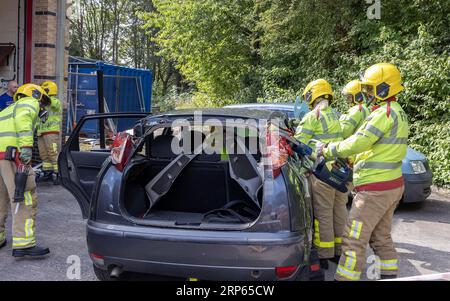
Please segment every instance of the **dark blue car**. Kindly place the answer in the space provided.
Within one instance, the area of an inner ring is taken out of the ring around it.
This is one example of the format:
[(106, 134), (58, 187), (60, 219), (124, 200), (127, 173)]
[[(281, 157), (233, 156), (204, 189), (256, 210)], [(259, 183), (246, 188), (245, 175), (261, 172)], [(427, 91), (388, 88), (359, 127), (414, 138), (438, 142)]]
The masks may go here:
[[(402, 169), (405, 182), (405, 190), (403, 198), (403, 203), (415, 203), (424, 201), (431, 195), (432, 176), (432, 172), (430, 168), (429, 163), (425, 155), (409, 147), (408, 146), (407, 154), (403, 162)], [(227, 106), (227, 108), (244, 108), (261, 109), (279, 111), (285, 113), (289, 119), (301, 119), (309, 110), (308, 105), (305, 103), (296, 102), (298, 103), (268, 103), (242, 104)]]

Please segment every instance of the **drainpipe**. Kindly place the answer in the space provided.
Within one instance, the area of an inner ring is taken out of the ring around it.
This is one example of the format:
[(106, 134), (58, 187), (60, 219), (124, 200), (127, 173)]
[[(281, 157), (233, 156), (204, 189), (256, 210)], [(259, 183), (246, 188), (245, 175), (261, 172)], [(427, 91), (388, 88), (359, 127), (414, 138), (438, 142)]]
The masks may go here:
[(25, 0), (25, 21), (24, 25), (25, 29), (24, 56), (24, 83), (31, 83), (32, 67), (32, 53), (33, 43), (32, 45), (33, 39), (33, 0)]
[(66, 43), (65, 39), (66, 25), (66, 1), (64, 0), (62, 1), (57, 1), (58, 4), (57, 9), (57, 24), (56, 57), (56, 82), (59, 88), (58, 94), (58, 98), (65, 103), (66, 97), (64, 87), (65, 67), (65, 47)]

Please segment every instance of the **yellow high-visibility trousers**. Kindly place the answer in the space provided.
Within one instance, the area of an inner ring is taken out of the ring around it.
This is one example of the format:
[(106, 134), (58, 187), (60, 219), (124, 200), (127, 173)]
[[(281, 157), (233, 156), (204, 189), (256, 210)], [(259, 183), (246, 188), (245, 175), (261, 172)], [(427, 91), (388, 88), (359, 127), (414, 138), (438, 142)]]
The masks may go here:
[(14, 181), (16, 170), (16, 164), (13, 162), (4, 160), (0, 160), (0, 244), (4, 242), (6, 238), (6, 231), (5, 226), (8, 214), (11, 208), (12, 222), (13, 249), (23, 249), (32, 247), (36, 245), (35, 228), (36, 230), (37, 197), (36, 190), (35, 175), (31, 168), (27, 182), (25, 196), (25, 201), (20, 203), (17, 213), (15, 211), (18, 203), (14, 203), (15, 185)]
[(392, 190), (382, 191), (363, 191), (357, 193), (353, 201), (352, 208), (349, 215), (349, 219), (344, 231), (342, 250), (342, 255), (335, 276), (335, 280), (360, 280), (366, 257), (366, 251), (368, 243), (379, 258), (379, 266), (381, 275), (394, 276), (398, 274), (398, 258), (391, 235), (391, 231), (393, 215), (396, 208), (400, 201), (404, 191), (404, 186)]
[(318, 251), (318, 255), (320, 259), (330, 259), (341, 254), (342, 236), (347, 220), (348, 213), (346, 205), (348, 201), (348, 193), (341, 193), (329, 185), (321, 181), (312, 175), (311, 180), (314, 214), (314, 244)]
[(59, 134), (51, 134), (44, 134), (38, 138), (38, 145), (39, 153), (40, 157), (43, 162), (43, 166), (42, 171), (53, 171), (58, 174), (58, 156), (60, 147)]

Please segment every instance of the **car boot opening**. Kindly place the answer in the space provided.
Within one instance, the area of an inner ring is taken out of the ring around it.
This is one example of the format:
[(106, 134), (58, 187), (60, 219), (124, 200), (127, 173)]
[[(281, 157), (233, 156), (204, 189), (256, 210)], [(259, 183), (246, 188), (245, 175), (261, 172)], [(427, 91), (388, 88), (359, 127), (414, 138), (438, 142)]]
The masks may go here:
[[(125, 175), (125, 181), (122, 206), (126, 213), (134, 219), (150, 225), (181, 227), (207, 227), (214, 224), (231, 225), (249, 224), (255, 221), (261, 213), (262, 191), (262, 178), (257, 169), (261, 159), (260, 154), (250, 155), (249, 153), (236, 155), (229, 154), (202, 154), (187, 156), (173, 154), (171, 147), (174, 138), (173, 131), (164, 131), (164, 133), (156, 137), (152, 134), (147, 145), (149, 150), (146, 157), (131, 163)], [(243, 139), (244, 144), (248, 144), (249, 139)]]

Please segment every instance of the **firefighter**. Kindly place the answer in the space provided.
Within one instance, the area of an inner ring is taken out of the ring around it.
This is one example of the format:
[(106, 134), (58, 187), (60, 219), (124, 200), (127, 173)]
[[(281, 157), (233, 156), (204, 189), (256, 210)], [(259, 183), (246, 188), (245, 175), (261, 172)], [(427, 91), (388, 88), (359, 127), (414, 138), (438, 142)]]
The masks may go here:
[[(15, 177), (18, 165), (22, 165), (31, 166), (35, 126), (42, 112), (42, 108), (50, 103), (50, 100), (43, 89), (37, 85), (27, 84), (20, 87), (14, 97), (15, 103), (0, 113), (0, 247), (6, 246), (5, 224), (8, 213), (9, 202), (12, 212), (12, 237), (13, 257), (36, 256), (42, 256), (49, 253), (49, 249), (38, 247), (36, 243), (35, 231), (36, 227), (37, 199), (35, 178), (32, 168), (27, 177), (24, 196), (25, 200), (20, 203), (14, 203), (16, 184)], [(13, 154), (12, 149), (16, 150)]]
[(48, 81), (41, 84), (41, 87), (46, 91), (51, 100), (51, 104), (48, 109), (49, 115), (46, 122), (40, 122), (37, 129), (39, 154), (43, 164), (42, 170), (43, 172), (43, 176), (38, 178), (38, 182), (53, 181), (54, 185), (59, 185), (58, 156), (60, 145), (60, 137), (62, 113), (61, 101), (56, 96), (58, 93), (58, 87), (54, 82)]
[(357, 104), (350, 108), (350, 109), (346, 115), (342, 115), (340, 119), (342, 129), (343, 133), (343, 138), (346, 139), (355, 133), (360, 127), (369, 115), (370, 113), (365, 103), (366, 97), (364, 93), (361, 89), (361, 82), (358, 80), (354, 80), (347, 84), (343, 90), (343, 94), (346, 98), (349, 104), (350, 105)]
[[(342, 235), (347, 219), (347, 210), (346, 205), (348, 201), (348, 197), (346, 193), (342, 193), (311, 175), (311, 179), (314, 213), (314, 227), (315, 231), (314, 236), (314, 244), (317, 249), (322, 268), (328, 269), (328, 259), (337, 263), (340, 257), (341, 251)], [(297, 130), (296, 139), (306, 144), (310, 144), (311, 139), (319, 140), (324, 143), (342, 141), (343, 137), (338, 115), (329, 105), (333, 100), (333, 91), (331, 86), (326, 80), (320, 79), (309, 84), (306, 88), (303, 94), (303, 98), (309, 105), (312, 110), (302, 120)]]
[(407, 116), (396, 99), (397, 95), (404, 90), (400, 72), (396, 66), (388, 63), (380, 63), (367, 69), (362, 79), (362, 90), (366, 92), (370, 100), (380, 107), (373, 111), (361, 128), (352, 136), (344, 141), (330, 144), (324, 147), (323, 154), (327, 159), (344, 158), (355, 155), (354, 182), (356, 192), (348, 223), (345, 229), (342, 250), (343, 252), (335, 276), (335, 280), (359, 280), (364, 264), (367, 245), (368, 243), (380, 260), (378, 264), (382, 279), (395, 278), (398, 272), (398, 259), (391, 235), (391, 229), (393, 214), (404, 192), (404, 183), (402, 175), (402, 163), (407, 151), (407, 141), (409, 133)]

